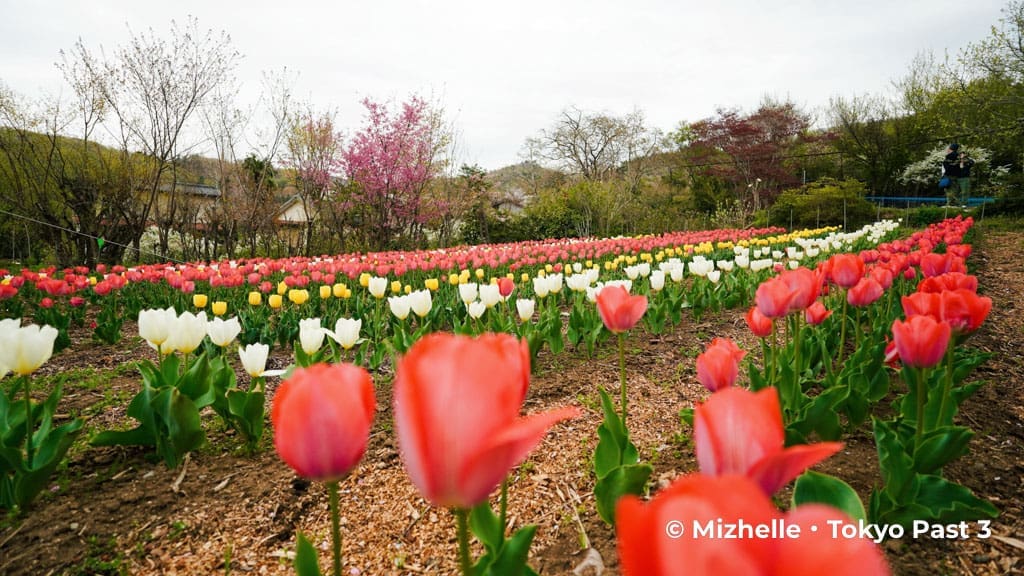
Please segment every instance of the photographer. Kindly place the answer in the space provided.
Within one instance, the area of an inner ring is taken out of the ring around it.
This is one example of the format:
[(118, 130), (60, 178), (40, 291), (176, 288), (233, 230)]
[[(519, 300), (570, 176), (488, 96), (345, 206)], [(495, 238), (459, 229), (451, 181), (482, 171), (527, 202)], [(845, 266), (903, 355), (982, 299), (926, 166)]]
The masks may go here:
[(955, 188), (952, 193), (957, 196), (956, 200), (962, 208), (967, 208), (969, 203), (971, 182), (970, 181), (970, 173), (975, 161), (971, 159), (966, 151), (960, 151), (955, 168), (956, 177), (951, 188)]

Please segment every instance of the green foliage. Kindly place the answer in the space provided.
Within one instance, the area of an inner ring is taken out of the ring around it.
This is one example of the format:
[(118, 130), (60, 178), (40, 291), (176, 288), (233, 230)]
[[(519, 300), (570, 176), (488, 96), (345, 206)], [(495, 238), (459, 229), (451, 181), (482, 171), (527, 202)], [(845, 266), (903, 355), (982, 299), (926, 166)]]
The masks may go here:
[(867, 192), (864, 184), (856, 180), (849, 179), (840, 181), (827, 178), (798, 188), (784, 191), (767, 213), (768, 225), (789, 227), (791, 223), (794, 228), (834, 225), (845, 225), (847, 229), (855, 229), (874, 220), (877, 212), (875, 206), (863, 198)]
[(594, 490), (598, 513), (605, 522), (614, 527), (615, 505), (621, 497), (628, 494), (643, 495), (647, 480), (654, 470), (649, 464), (639, 463), (639, 453), (636, 447), (631, 441), (625, 424), (615, 411), (610, 398), (602, 386), (599, 390), (604, 418), (598, 430), (599, 442), (594, 454), (594, 466), (597, 479)]
[(813, 471), (807, 471), (796, 479), (792, 501), (794, 507), (810, 503), (818, 503), (831, 506), (842, 511), (853, 520), (866, 520), (866, 513), (861, 499), (850, 485), (839, 479), (829, 475)]

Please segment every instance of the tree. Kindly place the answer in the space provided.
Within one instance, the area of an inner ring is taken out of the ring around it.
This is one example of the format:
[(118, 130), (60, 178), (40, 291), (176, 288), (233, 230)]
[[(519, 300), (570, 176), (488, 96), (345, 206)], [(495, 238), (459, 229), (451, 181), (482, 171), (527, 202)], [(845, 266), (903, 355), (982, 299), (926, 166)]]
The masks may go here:
[(426, 203), (424, 197), (427, 186), (442, 169), (445, 161), (442, 154), (451, 135), (445, 128), (440, 110), (431, 107), (423, 98), (413, 95), (396, 110), (366, 97), (362, 102), (366, 110), (366, 123), (353, 137), (342, 155), (346, 175), (358, 187), (347, 201), (349, 207), (361, 215), (361, 228), (371, 249), (380, 250), (397, 246), (404, 238), (418, 244), (423, 241), (423, 225), (433, 219), (437, 219), (450, 209), (444, 202)]
[[(109, 131), (117, 139), (128, 179), (125, 194), (118, 207), (120, 217), (128, 226), (128, 235), (136, 249), (150, 219), (157, 223), (160, 251), (166, 255), (170, 233), (179, 205), (177, 161), (198, 143), (190, 126), (196, 114), (216, 89), (228, 81), (239, 56), (232, 48), (227, 33), (200, 32), (197, 19), (190, 17), (183, 28), (172, 22), (169, 40), (156, 36), (152, 29), (143, 34), (132, 34), (128, 43), (114, 50), (109, 58), (100, 60), (79, 40), (70, 53), (61, 52), (65, 62), (73, 61), (91, 86), (102, 96), (105, 111), (109, 111), (114, 124)], [(156, 202), (162, 193), (167, 198), (166, 202)]]
[(536, 138), (528, 140), (527, 145), (531, 157), (537, 155), (588, 181), (600, 182), (622, 177), (625, 181), (629, 192), (636, 193), (643, 177), (647, 175), (648, 159), (661, 149), (662, 137), (660, 132), (645, 126), (643, 112), (636, 110), (624, 116), (618, 117), (603, 113), (589, 113), (571, 106), (563, 112), (553, 128), (544, 131)]
[(746, 115), (737, 110), (718, 109), (716, 117), (704, 119), (689, 125), (677, 133), (676, 140), (680, 148), (688, 148), (691, 162), (706, 165), (697, 167), (700, 172), (721, 178), (730, 183), (737, 198), (742, 199), (749, 195), (752, 208), (756, 210), (761, 207), (762, 196), (773, 196), (780, 188), (800, 182), (785, 163), (793, 147), (808, 139), (807, 131), (810, 125), (811, 117), (789, 102), (782, 103), (766, 100), (755, 112)]
[(313, 244), (315, 227), (324, 203), (328, 198), (335, 180), (341, 173), (342, 151), (342, 135), (335, 130), (333, 112), (318, 113), (309, 110), (294, 117), (287, 139), (288, 161), (289, 165), (296, 173), (298, 194), (301, 200), (306, 218), (303, 246), (303, 252), (308, 254)]

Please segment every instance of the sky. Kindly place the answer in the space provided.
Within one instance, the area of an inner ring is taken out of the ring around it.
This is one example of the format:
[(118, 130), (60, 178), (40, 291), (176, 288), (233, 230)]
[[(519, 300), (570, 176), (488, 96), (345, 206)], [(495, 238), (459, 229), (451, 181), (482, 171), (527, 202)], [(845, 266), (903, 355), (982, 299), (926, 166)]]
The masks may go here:
[(659, 1), (655, 0), (528, 0), (497, 2), (462, 0), (291, 1), (177, 0), (158, 2), (111, 0), (0, 1), (0, 82), (26, 98), (69, 93), (55, 62), (80, 39), (90, 49), (112, 51), (136, 34), (152, 29), (158, 35), (167, 35), (172, 23), (196, 16), (201, 28), (227, 32), (241, 56), (236, 72), (242, 105), (257, 102), (263, 73), (286, 68), (295, 75), (294, 95), (319, 110), (335, 110), (338, 127), (351, 134), (363, 123), (362, 98), (402, 101), (415, 92), (442, 107), (458, 136), (457, 162), (493, 169), (519, 162), (525, 140), (555, 125), (560, 112), (569, 107), (618, 115), (642, 110), (648, 125), (669, 132), (684, 122), (711, 117), (721, 108), (753, 112), (765, 96), (791, 101), (822, 119), (830, 98), (893, 94), (892, 83), (906, 74), (915, 55), (930, 52), (940, 60), (988, 36), (1007, 2), (992, 0), (782, 0)]

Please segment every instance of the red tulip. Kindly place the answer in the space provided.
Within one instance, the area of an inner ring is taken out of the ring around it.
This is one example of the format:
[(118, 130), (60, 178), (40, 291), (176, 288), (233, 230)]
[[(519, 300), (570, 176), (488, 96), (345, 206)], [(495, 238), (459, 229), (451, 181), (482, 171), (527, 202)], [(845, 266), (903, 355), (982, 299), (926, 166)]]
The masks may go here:
[(832, 311), (828, 310), (820, 300), (815, 302), (805, 310), (805, 316), (806, 322), (810, 325), (819, 325), (832, 314)]
[(633, 296), (622, 286), (614, 285), (605, 287), (597, 294), (596, 301), (599, 313), (605, 326), (613, 333), (621, 333), (632, 329), (640, 320), (647, 308), (648, 304), (647, 297), (640, 295)]
[(932, 292), (937, 293), (947, 290), (967, 289), (973, 292), (977, 292), (978, 281), (976, 276), (956, 272), (953, 272), (926, 278), (918, 284), (918, 292)]
[(770, 335), (772, 331), (773, 323), (772, 319), (767, 317), (761, 313), (757, 307), (753, 305), (745, 316), (745, 320), (752, 333), (757, 337), (764, 338)]
[(793, 300), (797, 295), (797, 291), (779, 277), (773, 277), (761, 283), (756, 292), (755, 297), (756, 306), (763, 316), (770, 318), (784, 317), (790, 310), (790, 306)]
[(498, 280), (499, 292), (503, 299), (507, 299), (513, 291), (515, 286), (514, 282), (511, 278), (503, 277)]
[(417, 341), (398, 364), (394, 384), (394, 417), (398, 441), (407, 471), (422, 495), (436, 506), (468, 509), (485, 499), (515, 465), (522, 462), (556, 422), (579, 415), (578, 408), (569, 407), (524, 417), (518, 416), (528, 388), (530, 368), (528, 345), (507, 334), (486, 334), (476, 339), (436, 332)]
[(891, 269), (883, 265), (884, 266), (876, 266), (871, 269), (869, 276), (873, 279), (878, 282), (884, 291), (890, 288), (894, 279), (894, 274)]
[(790, 303), (789, 308), (790, 311), (798, 311), (806, 309), (809, 306), (817, 299), (820, 291), (821, 282), (818, 276), (808, 268), (800, 267), (783, 273), (778, 277), (787, 284), (795, 293), (793, 298)]
[(55, 303), (53, 299), (48, 297), (45, 297), (40, 300), (39, 304), (40, 308), (49, 309), (53, 307)]
[(705, 351), (696, 358), (697, 379), (709, 390), (713, 392), (732, 386), (737, 379), (739, 363), (747, 353), (730, 340), (722, 338), (714, 338)]
[(298, 368), (276, 389), (271, 414), (275, 447), (281, 458), (301, 476), (320, 481), (336, 481), (347, 475), (357, 464), (365, 452), (376, 407), (375, 392), (370, 375), (362, 368), (349, 364), (317, 364), (306, 368)]
[(784, 447), (785, 435), (776, 388), (765, 388), (757, 393), (734, 387), (718, 391), (695, 410), (693, 435), (698, 463), (702, 473), (717, 476), (732, 474), (746, 475), (757, 483), (770, 496), (809, 467), (842, 449), (842, 443), (830, 442)]
[(921, 258), (920, 267), (922, 274), (926, 277), (930, 277), (952, 272), (966, 272), (966, 269), (963, 258), (959, 257), (952, 253), (939, 254), (935, 253), (926, 253)]
[(883, 295), (884, 290), (880, 284), (872, 277), (864, 277), (852, 288), (847, 291), (847, 300), (850, 305), (857, 307), (862, 307), (867, 306), (879, 299)]
[[(830, 521), (854, 523), (841, 512), (831, 507), (813, 504), (798, 507), (785, 514), (779, 513), (769, 498), (747, 479), (739, 476), (710, 477), (699, 474), (691, 474), (678, 479), (647, 503), (632, 495), (619, 499), (616, 512), (616, 538), (623, 576), (699, 576), (708, 574), (766, 576), (887, 576), (890, 572), (880, 548), (869, 539), (833, 537)], [(695, 536), (694, 529), (723, 524), (736, 525), (741, 521), (746, 525), (776, 526), (782, 535), (786, 527), (799, 529), (799, 537), (759, 538), (755, 535), (733, 539)]]
[(948, 323), (955, 334), (968, 334), (978, 329), (987, 317), (992, 307), (992, 300), (987, 297), (982, 297), (967, 289), (942, 291), (939, 295), (939, 319)]
[(905, 365), (922, 368), (935, 366), (941, 361), (947, 349), (951, 334), (951, 328), (947, 322), (939, 322), (930, 316), (922, 315), (915, 315), (905, 321), (895, 320), (892, 327), (893, 337), (899, 358)]
[(857, 255), (853, 254), (837, 254), (830, 259), (831, 267), (831, 276), (834, 283), (844, 288), (850, 289), (857, 284), (864, 275), (865, 269), (864, 261)]

